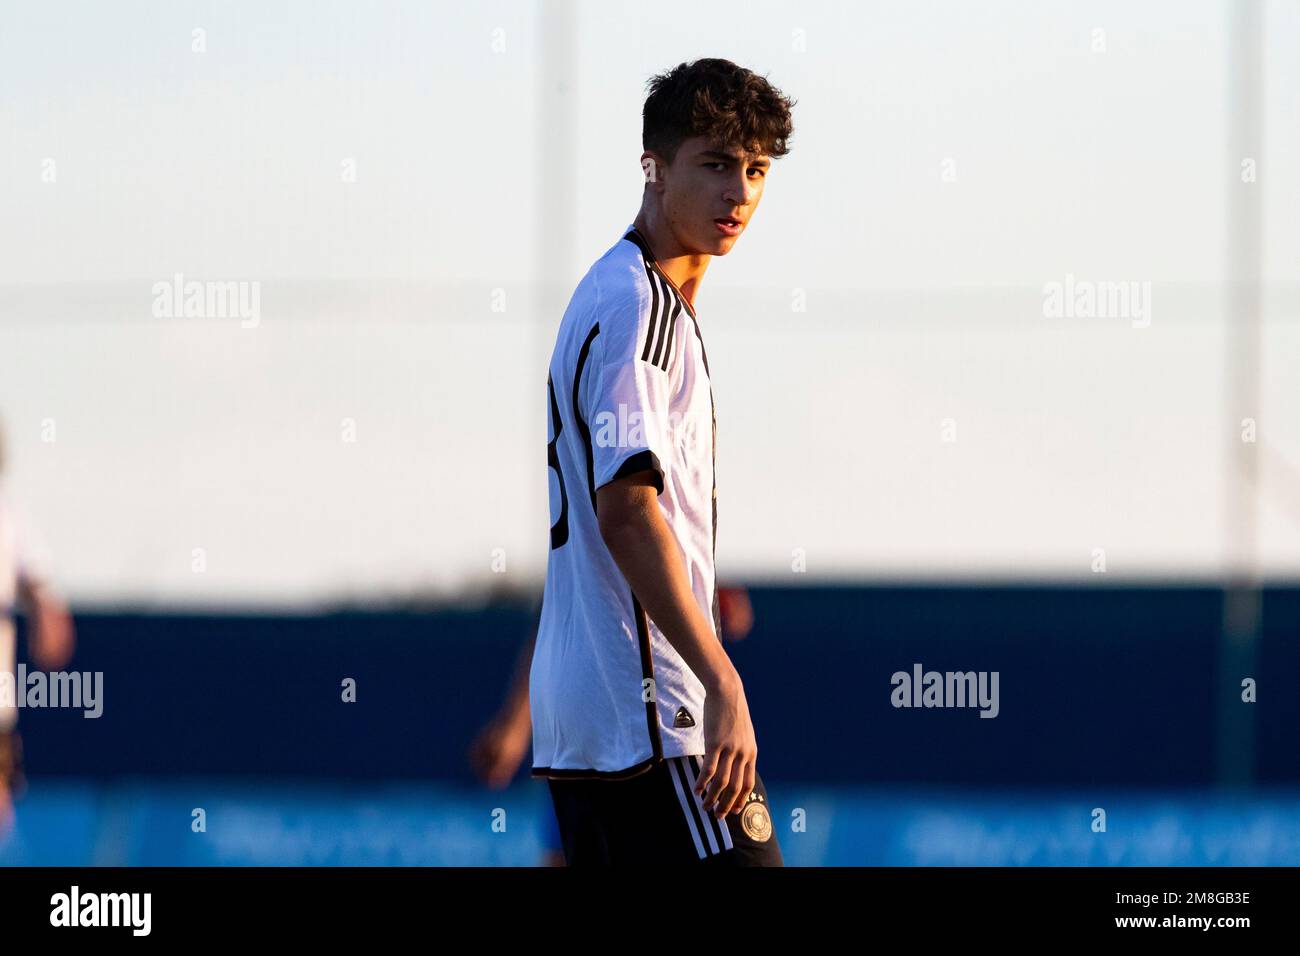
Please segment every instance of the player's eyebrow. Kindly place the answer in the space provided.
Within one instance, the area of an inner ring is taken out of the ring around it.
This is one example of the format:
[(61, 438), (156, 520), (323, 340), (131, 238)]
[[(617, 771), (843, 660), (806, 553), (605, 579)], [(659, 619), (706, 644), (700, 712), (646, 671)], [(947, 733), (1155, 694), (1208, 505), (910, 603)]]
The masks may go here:
[[(728, 153), (715, 150), (705, 150), (699, 154), (701, 158), (706, 158), (723, 161), (733, 164), (741, 162), (745, 154)], [(749, 161), (749, 165), (763, 167), (765, 168), (770, 166), (770, 160), (765, 157), (756, 157)]]

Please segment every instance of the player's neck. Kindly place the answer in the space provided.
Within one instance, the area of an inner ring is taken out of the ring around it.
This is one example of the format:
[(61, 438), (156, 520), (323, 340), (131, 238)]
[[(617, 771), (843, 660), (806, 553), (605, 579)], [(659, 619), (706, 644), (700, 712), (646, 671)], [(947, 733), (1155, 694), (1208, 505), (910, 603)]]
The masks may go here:
[(681, 247), (657, 210), (643, 207), (634, 221), (634, 226), (649, 245), (651, 253), (660, 269), (676, 287), (693, 309), (696, 295), (712, 256), (705, 254), (691, 253)]

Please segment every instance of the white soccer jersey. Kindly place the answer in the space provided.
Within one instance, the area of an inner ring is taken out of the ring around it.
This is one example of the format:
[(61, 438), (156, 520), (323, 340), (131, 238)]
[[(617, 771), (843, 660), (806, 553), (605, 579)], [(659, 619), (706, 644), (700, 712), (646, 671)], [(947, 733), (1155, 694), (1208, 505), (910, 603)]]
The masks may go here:
[(716, 536), (715, 413), (703, 340), (692, 307), (658, 267), (643, 236), (633, 227), (591, 267), (576, 289), (561, 322), (550, 364), (547, 387), (551, 532), (547, 576), (530, 677), (534, 777), (628, 777), (644, 771), (665, 758), (704, 754), (702, 684), (641, 606), (599, 534), (595, 490), (618, 477), (651, 468), (657, 473), (658, 504), (680, 547), (693, 595), (720, 632), (714, 561)]

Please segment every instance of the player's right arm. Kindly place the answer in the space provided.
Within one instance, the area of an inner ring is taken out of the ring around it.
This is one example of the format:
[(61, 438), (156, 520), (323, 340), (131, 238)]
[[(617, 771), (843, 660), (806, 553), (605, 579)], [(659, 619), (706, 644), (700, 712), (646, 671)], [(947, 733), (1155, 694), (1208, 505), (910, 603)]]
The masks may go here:
[(597, 489), (597, 515), (602, 538), (642, 606), (706, 688), (704, 727), (706, 752), (696, 786), (706, 809), (713, 809), (718, 818), (743, 809), (745, 799), (754, 786), (757, 749), (755, 735), (741, 679), (693, 595), (677, 543), (658, 506), (653, 472), (647, 470), (615, 480)]
[(578, 399), (590, 436), (598, 525), (603, 540), (638, 601), (705, 687), (704, 730), (706, 752), (696, 786), (708, 807), (720, 816), (740, 810), (755, 781), (756, 741), (741, 680), (692, 591), (680, 547), (659, 506), (656, 496), (664, 491), (664, 469), (670, 466), (675, 439), (671, 428), (669, 362), (661, 360), (662, 314), (645, 288), (618, 292), (601, 299), (597, 311), (600, 328), (594, 339), (590, 370)]

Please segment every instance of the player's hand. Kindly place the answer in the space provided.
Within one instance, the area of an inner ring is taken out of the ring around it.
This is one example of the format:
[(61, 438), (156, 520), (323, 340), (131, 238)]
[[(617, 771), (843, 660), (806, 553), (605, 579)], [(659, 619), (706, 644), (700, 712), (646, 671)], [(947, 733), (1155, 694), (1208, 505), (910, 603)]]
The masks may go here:
[(720, 819), (731, 813), (740, 811), (754, 786), (757, 749), (755, 735), (741, 681), (734, 671), (718, 687), (709, 687), (704, 706), (704, 727), (706, 752), (696, 784), (696, 793), (701, 794), (704, 807)]
[(499, 714), (481, 730), (471, 745), (469, 755), (471, 767), (482, 782), (493, 789), (503, 788), (510, 783), (524, 758), (531, 738), (531, 725)]

